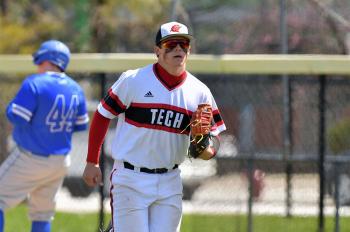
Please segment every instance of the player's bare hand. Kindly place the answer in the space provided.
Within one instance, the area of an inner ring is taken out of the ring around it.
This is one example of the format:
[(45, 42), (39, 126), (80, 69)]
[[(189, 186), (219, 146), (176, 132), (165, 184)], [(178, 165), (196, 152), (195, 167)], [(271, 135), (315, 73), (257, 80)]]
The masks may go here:
[(97, 185), (102, 183), (102, 174), (99, 165), (91, 163), (88, 162), (85, 167), (83, 175), (83, 178), (85, 182), (88, 186), (93, 187)]

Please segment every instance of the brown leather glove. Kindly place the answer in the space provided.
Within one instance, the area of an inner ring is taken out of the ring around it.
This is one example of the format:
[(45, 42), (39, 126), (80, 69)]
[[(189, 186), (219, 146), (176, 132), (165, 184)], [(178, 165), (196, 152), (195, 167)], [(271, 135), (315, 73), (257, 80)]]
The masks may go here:
[(191, 137), (194, 139), (199, 139), (205, 135), (209, 134), (211, 126), (211, 124), (213, 116), (212, 112), (212, 108), (210, 104), (200, 104), (197, 109), (193, 114), (192, 116), (190, 125), (191, 129)]
[(193, 158), (197, 158), (209, 145), (210, 133), (212, 118), (213, 118), (211, 105), (207, 104), (200, 104), (197, 109), (193, 114), (192, 116), (190, 125), (191, 129), (191, 141), (189, 149), (189, 156)]

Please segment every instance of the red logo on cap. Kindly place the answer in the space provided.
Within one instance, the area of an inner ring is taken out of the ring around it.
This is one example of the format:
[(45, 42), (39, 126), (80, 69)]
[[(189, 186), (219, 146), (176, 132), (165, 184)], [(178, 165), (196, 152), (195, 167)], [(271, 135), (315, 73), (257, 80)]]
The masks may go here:
[(173, 25), (170, 30), (172, 32), (179, 32), (181, 26), (179, 25)]

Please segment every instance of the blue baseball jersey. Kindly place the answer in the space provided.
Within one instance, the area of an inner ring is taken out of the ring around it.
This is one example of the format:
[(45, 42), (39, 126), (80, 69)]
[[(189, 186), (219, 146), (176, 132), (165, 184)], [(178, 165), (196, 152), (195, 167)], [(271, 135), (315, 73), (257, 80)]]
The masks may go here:
[(7, 116), (9, 120), (13, 125), (13, 137), (17, 145), (35, 154), (44, 156), (53, 155), (66, 155), (71, 149), (71, 138), (74, 131), (86, 130), (89, 119), (87, 112), (85, 96), (82, 89), (77, 83), (64, 73), (48, 72), (40, 74), (34, 74), (27, 77), (23, 82), (21, 87), (15, 97), (9, 104), (7, 108)]

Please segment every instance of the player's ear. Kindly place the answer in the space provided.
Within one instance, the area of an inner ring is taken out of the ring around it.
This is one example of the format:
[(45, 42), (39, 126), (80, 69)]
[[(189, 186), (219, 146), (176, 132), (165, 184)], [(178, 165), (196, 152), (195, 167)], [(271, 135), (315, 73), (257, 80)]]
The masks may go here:
[(187, 55), (189, 55), (191, 52), (192, 48), (191, 45), (187, 51)]
[(160, 48), (158, 46), (154, 46), (154, 53), (155, 53), (158, 58), (160, 53)]

